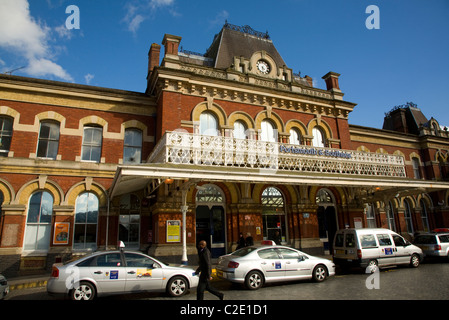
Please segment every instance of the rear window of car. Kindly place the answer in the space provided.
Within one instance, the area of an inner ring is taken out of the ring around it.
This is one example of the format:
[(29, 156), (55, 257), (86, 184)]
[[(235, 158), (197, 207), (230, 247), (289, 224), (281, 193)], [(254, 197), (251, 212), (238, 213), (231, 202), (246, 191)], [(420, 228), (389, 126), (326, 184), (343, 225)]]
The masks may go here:
[(373, 234), (367, 234), (365, 235), (360, 235), (359, 237), (362, 248), (372, 248), (377, 247), (377, 244), (375, 238)]
[(414, 242), (417, 244), (437, 244), (435, 235), (421, 235), (416, 237)]
[(345, 246), (349, 248), (352, 248), (356, 246), (356, 244), (355, 235), (351, 233), (347, 233), (345, 239)]
[(440, 242), (443, 243), (449, 243), (449, 235), (439, 235)]
[(344, 234), (340, 233), (336, 235), (335, 242), (335, 246), (338, 247), (343, 247), (344, 241)]
[(245, 256), (250, 253), (256, 250), (258, 248), (254, 247), (245, 247), (238, 250), (237, 250), (230, 255), (236, 256), (240, 256), (238, 257)]

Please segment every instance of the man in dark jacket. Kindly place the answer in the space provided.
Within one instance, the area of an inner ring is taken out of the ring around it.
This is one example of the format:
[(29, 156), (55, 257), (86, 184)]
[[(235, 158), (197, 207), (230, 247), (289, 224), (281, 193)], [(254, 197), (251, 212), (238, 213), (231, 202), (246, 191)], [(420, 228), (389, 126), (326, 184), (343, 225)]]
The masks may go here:
[(199, 266), (195, 273), (200, 274), (199, 283), (197, 289), (197, 300), (203, 300), (204, 296), (204, 291), (207, 290), (222, 300), (224, 299), (224, 295), (210, 285), (210, 281), (212, 278), (211, 274), (212, 272), (211, 259), (211, 255), (207, 245), (206, 241), (203, 240), (199, 242)]

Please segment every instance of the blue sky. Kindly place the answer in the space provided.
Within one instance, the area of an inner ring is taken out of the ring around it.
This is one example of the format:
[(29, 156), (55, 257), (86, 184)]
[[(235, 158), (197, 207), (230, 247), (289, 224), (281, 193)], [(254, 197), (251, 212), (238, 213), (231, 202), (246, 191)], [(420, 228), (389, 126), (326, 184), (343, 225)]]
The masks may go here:
[[(147, 55), (151, 43), (161, 43), (165, 33), (182, 36), (181, 46), (187, 50), (204, 53), (226, 21), (236, 25), (248, 25), (259, 31), (267, 31), (287, 65), (295, 71), (313, 77), (316, 88), (326, 88), (322, 76), (331, 71), (340, 73), (340, 87), (345, 94), (344, 99), (356, 103), (356, 108), (349, 116), (349, 123), (378, 128), (382, 128), (384, 113), (394, 107), (410, 101), (418, 105), (429, 119), (434, 116), (443, 126), (449, 124), (449, 0), (299, 0), (259, 1), (167, 0), (0, 0), (0, 72), (4, 73), (19, 68), (11, 74), (142, 92), (146, 87)], [(80, 13), (80, 28), (68, 30), (65, 25), (72, 12), (66, 13), (66, 7), (76, 4)], [(365, 22), (372, 14), (365, 11), (370, 4), (379, 7), (379, 29), (367, 29)]]

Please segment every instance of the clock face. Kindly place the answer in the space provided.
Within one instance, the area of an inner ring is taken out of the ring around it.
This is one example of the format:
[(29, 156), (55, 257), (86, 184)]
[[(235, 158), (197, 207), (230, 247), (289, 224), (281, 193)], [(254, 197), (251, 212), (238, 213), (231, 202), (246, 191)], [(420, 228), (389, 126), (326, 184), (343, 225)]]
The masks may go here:
[(256, 65), (259, 71), (264, 74), (268, 74), (270, 72), (270, 68), (269, 64), (265, 61), (263, 60), (259, 60)]

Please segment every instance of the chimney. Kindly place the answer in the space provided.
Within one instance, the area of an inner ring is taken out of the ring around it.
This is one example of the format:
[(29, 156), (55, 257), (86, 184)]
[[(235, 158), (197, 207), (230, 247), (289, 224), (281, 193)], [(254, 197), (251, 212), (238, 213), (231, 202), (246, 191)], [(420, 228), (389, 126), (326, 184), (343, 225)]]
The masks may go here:
[(340, 74), (333, 72), (329, 72), (324, 76), (321, 78), (324, 79), (326, 83), (327, 89), (329, 91), (336, 91), (341, 92), (339, 86), (338, 79), (340, 75)]
[(164, 45), (165, 49), (165, 57), (169, 57), (175, 59), (179, 59), (178, 54), (178, 50), (179, 44), (181, 41), (182, 37), (172, 35), (168, 34), (165, 34), (162, 43)]
[(159, 66), (160, 55), (160, 51), (161, 47), (159, 44), (153, 43), (150, 48), (148, 55), (148, 72), (147, 79), (149, 78), (154, 68), (154, 67)]
[(311, 77), (307, 75), (304, 77), (311, 87), (313, 87), (313, 81), (312, 77)]

